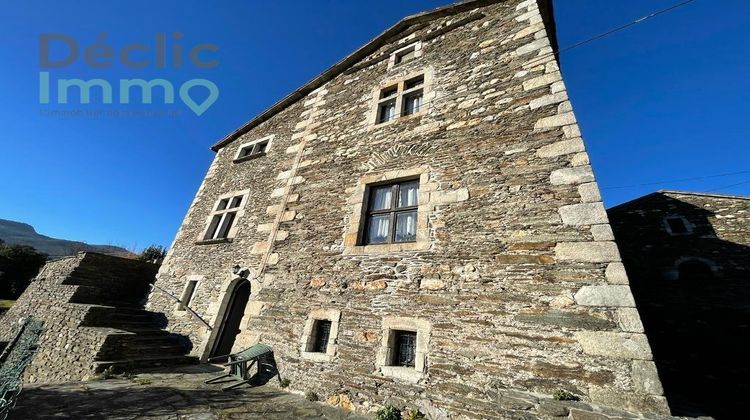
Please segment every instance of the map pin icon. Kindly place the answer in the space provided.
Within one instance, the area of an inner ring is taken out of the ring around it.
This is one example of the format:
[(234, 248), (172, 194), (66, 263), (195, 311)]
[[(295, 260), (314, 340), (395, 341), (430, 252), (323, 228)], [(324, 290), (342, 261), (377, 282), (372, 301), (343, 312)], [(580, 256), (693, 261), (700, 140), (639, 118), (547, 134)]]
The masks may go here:
[[(219, 97), (219, 89), (215, 83), (205, 79), (193, 79), (186, 82), (180, 87), (179, 94), (182, 101), (198, 116), (202, 115)], [(204, 99), (203, 103), (198, 104), (190, 95), (189, 90), (194, 87), (203, 87), (208, 89), (209, 93), (208, 97)]]

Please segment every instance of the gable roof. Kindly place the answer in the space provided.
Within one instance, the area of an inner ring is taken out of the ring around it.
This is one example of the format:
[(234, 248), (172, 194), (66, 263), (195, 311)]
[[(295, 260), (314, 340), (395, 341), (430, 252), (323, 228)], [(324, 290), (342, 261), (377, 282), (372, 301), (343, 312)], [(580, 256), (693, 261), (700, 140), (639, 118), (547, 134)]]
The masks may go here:
[[(247, 132), (303, 98), (313, 91), (347, 70), (358, 62), (389, 42), (392, 38), (413, 26), (426, 23), (436, 19), (453, 15), (492, 4), (504, 2), (509, 0), (467, 0), (406, 17), (386, 30), (363, 46), (299, 88), (294, 91), (222, 139), (211, 147), (212, 151), (217, 151)], [(537, 0), (540, 4), (540, 10), (544, 17), (553, 51), (557, 51), (557, 45), (552, 0)]]

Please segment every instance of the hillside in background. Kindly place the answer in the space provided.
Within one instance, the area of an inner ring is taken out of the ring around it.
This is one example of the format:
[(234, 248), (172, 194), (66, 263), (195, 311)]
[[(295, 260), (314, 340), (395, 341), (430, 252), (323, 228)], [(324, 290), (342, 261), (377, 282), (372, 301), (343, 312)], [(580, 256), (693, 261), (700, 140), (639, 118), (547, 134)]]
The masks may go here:
[(35, 230), (30, 224), (23, 223), (2, 219), (0, 219), (0, 237), (6, 244), (13, 245), (15, 244), (32, 246), (38, 251), (47, 254), (50, 258), (73, 255), (82, 251), (88, 251), (129, 258), (136, 256), (124, 248), (108, 245), (91, 245), (81, 242), (53, 238), (39, 234)]

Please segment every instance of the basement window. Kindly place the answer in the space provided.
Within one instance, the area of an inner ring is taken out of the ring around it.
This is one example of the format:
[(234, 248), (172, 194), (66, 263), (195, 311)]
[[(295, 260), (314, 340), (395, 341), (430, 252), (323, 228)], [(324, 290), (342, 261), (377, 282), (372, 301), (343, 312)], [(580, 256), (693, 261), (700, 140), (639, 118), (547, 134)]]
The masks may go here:
[(321, 353), (326, 353), (329, 341), (332, 324), (332, 321), (328, 320), (315, 320), (313, 328), (313, 335), (307, 350), (308, 352)]
[(341, 314), (341, 310), (329, 309), (316, 309), (311, 312), (306, 320), (301, 339), (300, 355), (302, 359), (317, 362), (329, 362), (333, 360), (337, 352), (337, 338)]
[(415, 368), (416, 353), (417, 332), (396, 330), (393, 332), (394, 336), (392, 352), (393, 358), (390, 365), (394, 366), (408, 367)]

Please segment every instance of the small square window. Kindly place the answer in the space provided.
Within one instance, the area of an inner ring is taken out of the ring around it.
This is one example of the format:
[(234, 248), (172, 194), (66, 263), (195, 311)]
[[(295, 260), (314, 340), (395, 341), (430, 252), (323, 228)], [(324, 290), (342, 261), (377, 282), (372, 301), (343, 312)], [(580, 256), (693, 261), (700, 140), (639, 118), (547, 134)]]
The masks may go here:
[(263, 156), (267, 153), (272, 141), (273, 135), (265, 138), (241, 145), (233, 161), (237, 163), (259, 157)]
[(395, 53), (395, 57), (394, 64), (399, 65), (406, 62), (411, 61), (416, 58), (416, 46), (413, 45), (403, 50), (399, 51)]
[(315, 320), (313, 328), (313, 335), (310, 346), (308, 349), (309, 352), (326, 353), (330, 336), (332, 321), (328, 320)]
[(665, 222), (667, 227), (667, 231), (672, 235), (683, 235), (691, 233), (691, 229), (686, 219), (679, 216), (669, 217), (665, 218)]
[(391, 366), (415, 367), (417, 339), (417, 333), (412, 331), (395, 330), (393, 332), (394, 336), (392, 354)]

